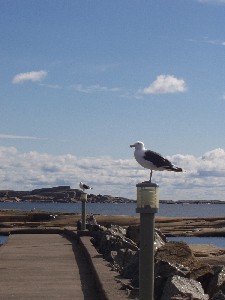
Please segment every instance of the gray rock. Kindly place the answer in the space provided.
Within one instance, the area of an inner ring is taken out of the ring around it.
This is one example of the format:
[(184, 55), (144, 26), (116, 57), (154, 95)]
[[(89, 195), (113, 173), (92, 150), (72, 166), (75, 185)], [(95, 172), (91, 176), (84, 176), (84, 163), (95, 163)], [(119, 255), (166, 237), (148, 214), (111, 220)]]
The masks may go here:
[(204, 290), (207, 291), (209, 284), (214, 276), (214, 272), (213, 268), (209, 265), (204, 263), (202, 263), (196, 260), (191, 269), (191, 271), (190, 278), (200, 282), (201, 283)]
[(174, 275), (174, 276), (168, 279), (164, 288), (161, 300), (169, 300), (173, 299), (177, 297), (186, 297), (190, 299), (201, 300), (205, 300), (209, 299), (208, 295), (204, 293), (204, 291), (200, 283), (194, 280), (186, 278), (176, 275)]
[(137, 244), (139, 244), (140, 240), (139, 235), (140, 237), (140, 225), (132, 225), (128, 226), (126, 233), (126, 237), (131, 239), (132, 240)]
[(167, 239), (166, 239), (165, 235), (162, 234), (160, 230), (156, 228), (155, 230), (154, 245), (154, 250), (155, 252), (161, 247), (167, 243)]
[[(111, 255), (113, 262), (114, 269), (115, 269), (122, 274), (123, 274), (123, 271), (126, 266), (132, 264), (132, 261), (135, 255), (136, 255), (136, 251), (133, 251), (129, 249), (120, 249), (117, 251), (113, 251), (112, 250)], [(128, 273), (126, 278), (132, 278), (133, 273), (130, 275), (129, 276)]]
[[(126, 238), (127, 237), (132, 240), (138, 245), (139, 245), (140, 241), (140, 225), (130, 225), (132, 226), (128, 226), (126, 234)], [(155, 231), (155, 236), (154, 249), (155, 251), (162, 246), (167, 242), (165, 235), (162, 234), (160, 230), (156, 228)]]
[(138, 251), (138, 247), (137, 246), (133, 241), (128, 238), (125, 237), (125, 230), (123, 227), (119, 226), (111, 226), (111, 228), (105, 228), (97, 233), (99, 234), (95, 236), (95, 240), (94, 244), (98, 247), (99, 252), (104, 255), (103, 256), (104, 258), (109, 260), (112, 261), (112, 257), (111, 252), (116, 250), (117, 254), (121, 249), (129, 249), (133, 251)]
[(225, 296), (222, 291), (217, 292), (216, 295), (215, 293), (211, 299), (212, 300), (225, 300)]
[(136, 252), (136, 253), (132, 259), (129, 263), (125, 265), (122, 274), (122, 276), (125, 278), (131, 279), (131, 282), (134, 287), (139, 287), (139, 252)]
[(215, 272), (215, 274), (208, 286), (207, 293), (211, 296), (220, 290), (221, 292), (225, 293), (225, 266), (219, 266)]
[(189, 278), (190, 276), (190, 269), (187, 267), (182, 266), (184, 265), (175, 264), (165, 261), (157, 261), (155, 264), (155, 274), (156, 278), (158, 276), (165, 277), (166, 279), (175, 275), (179, 275), (180, 276)]
[(191, 249), (190, 248), (186, 243), (182, 242), (178, 242), (170, 241), (165, 244), (158, 249), (155, 255), (155, 260), (157, 261), (164, 260), (162, 261), (167, 261), (173, 264), (181, 264), (187, 267), (191, 267), (196, 261)]
[(108, 230), (112, 233), (110, 234), (123, 235), (121, 236), (126, 237), (126, 229), (124, 227), (117, 225), (110, 224), (107, 228), (108, 228)]
[(172, 264), (166, 261), (158, 261), (155, 263), (155, 267), (154, 274), (155, 272), (154, 292), (155, 300), (160, 300), (161, 298), (164, 287), (168, 279), (169, 278), (173, 277), (175, 275), (179, 275), (183, 277), (190, 277), (190, 269), (187, 267), (182, 266), (184, 265)]

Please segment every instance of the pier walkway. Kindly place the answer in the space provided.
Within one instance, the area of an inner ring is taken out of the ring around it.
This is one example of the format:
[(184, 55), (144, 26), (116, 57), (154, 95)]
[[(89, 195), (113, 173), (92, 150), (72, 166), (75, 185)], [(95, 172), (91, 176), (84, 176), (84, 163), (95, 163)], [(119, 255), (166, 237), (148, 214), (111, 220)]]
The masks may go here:
[(0, 291), (0, 300), (9, 300), (13, 299), (20, 300), (75, 300), (99, 300), (98, 291), (95, 286), (95, 281), (89, 265), (82, 252), (81, 245), (68, 239), (64, 235), (56, 234), (16, 234), (10, 236), (6, 244), (0, 247), (0, 280), (1, 284)]

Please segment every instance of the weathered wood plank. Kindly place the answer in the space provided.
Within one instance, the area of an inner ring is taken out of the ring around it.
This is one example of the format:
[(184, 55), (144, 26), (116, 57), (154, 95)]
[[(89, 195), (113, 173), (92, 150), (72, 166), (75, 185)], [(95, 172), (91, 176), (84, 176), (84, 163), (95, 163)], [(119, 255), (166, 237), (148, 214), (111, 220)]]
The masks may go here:
[(62, 235), (56, 234), (19, 234), (15, 235), (11, 235), (7, 243), (0, 248), (0, 283), (1, 281), (0, 296), (1, 300), (19, 299), (28, 300), (40, 299), (57, 300), (69, 300), (98, 299), (93, 281), (92, 275), (83, 255), (80, 251), (79, 246), (74, 244)]

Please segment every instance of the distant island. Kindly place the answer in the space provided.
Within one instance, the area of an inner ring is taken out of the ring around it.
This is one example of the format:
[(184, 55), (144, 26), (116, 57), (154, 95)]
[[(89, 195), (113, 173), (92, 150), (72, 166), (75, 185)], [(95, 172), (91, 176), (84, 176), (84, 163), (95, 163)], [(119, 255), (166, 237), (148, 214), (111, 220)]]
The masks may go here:
[(160, 200), (159, 202), (163, 204), (179, 204), (183, 205), (190, 204), (225, 204), (225, 201), (221, 200), (175, 200), (177, 201), (173, 200)]
[[(75, 203), (80, 201), (81, 190), (77, 189), (73, 189), (69, 186), (56, 186), (58, 187), (36, 189), (29, 191), (0, 190), (0, 202), (52, 202), (71, 203)], [(87, 202), (98, 203), (134, 203), (137, 201), (122, 197), (116, 197), (109, 195), (102, 195), (100, 194), (96, 195), (92, 194), (87, 194)], [(160, 200), (160, 204), (179, 204), (183, 205), (188, 204), (225, 204), (225, 201), (219, 200), (176, 200), (178, 201), (170, 200)]]
[[(71, 203), (75, 203), (80, 201), (81, 190), (77, 189), (73, 189), (69, 186), (56, 186), (58, 187), (46, 188), (36, 189), (29, 191), (24, 191), (4, 190), (0, 190), (0, 202), (52, 202)], [(101, 195), (87, 194), (87, 202), (98, 203), (132, 203), (136, 201), (122, 197), (115, 197), (108, 195)]]

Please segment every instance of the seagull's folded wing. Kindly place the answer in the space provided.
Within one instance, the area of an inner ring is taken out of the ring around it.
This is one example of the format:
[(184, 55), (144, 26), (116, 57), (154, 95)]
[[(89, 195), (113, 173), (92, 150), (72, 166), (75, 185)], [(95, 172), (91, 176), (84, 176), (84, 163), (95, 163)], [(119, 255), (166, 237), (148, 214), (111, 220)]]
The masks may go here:
[(163, 167), (168, 168), (172, 168), (173, 166), (171, 162), (163, 157), (162, 155), (156, 152), (150, 150), (146, 150), (148, 151), (145, 151), (144, 159), (145, 159), (151, 162), (158, 168)]

